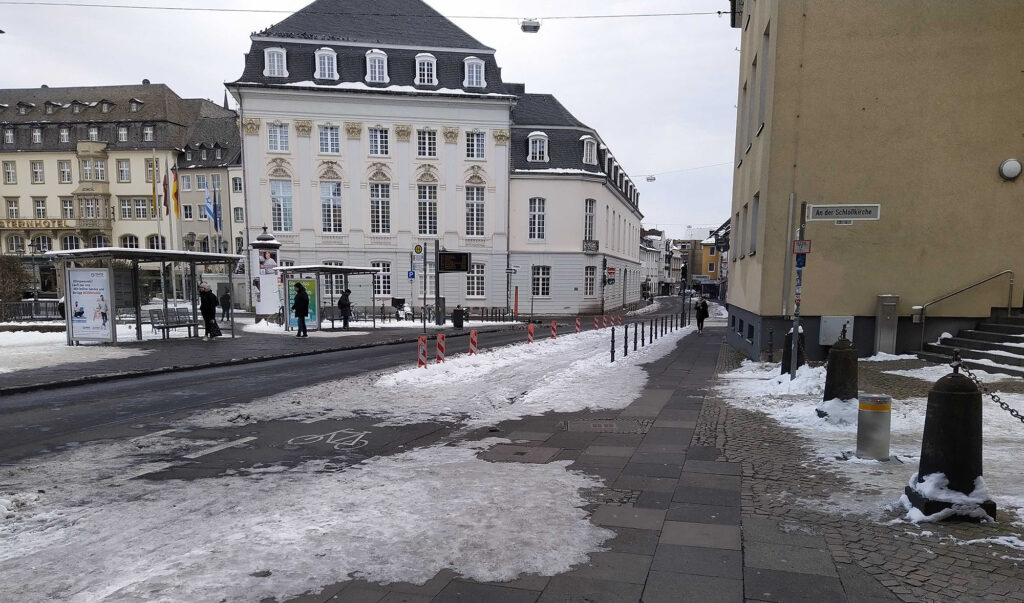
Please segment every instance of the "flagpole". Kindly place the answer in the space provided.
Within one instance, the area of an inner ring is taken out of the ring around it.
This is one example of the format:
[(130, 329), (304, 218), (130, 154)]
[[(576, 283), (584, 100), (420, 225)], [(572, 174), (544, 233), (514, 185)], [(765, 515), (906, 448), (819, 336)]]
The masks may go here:
[[(155, 146), (152, 150), (151, 179), (153, 202), (154, 209), (157, 215), (157, 248), (163, 250), (166, 248), (165, 240), (162, 233), (162, 213), (160, 209), (156, 185), (159, 175)], [(160, 280), (161, 288), (161, 296), (163, 300), (164, 316), (167, 316), (167, 308), (168, 302), (166, 294), (166, 273), (165, 275), (166, 262), (161, 260)]]
[[(163, 179), (163, 183), (164, 203), (168, 219), (168, 225), (170, 244), (170, 249), (176, 249), (174, 221), (170, 214), (172, 201), (171, 189), (171, 185), (168, 181), (168, 177), (171, 173), (169, 155), (165, 160), (165, 173)], [(172, 298), (175, 302), (175, 307), (177, 300), (177, 280), (175, 276), (175, 270), (176, 262), (172, 262), (171, 269)]]

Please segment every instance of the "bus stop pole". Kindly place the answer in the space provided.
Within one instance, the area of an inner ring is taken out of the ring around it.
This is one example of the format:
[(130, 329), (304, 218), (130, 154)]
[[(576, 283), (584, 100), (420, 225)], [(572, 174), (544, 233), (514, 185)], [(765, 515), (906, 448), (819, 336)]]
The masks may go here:
[(233, 273), (236, 266), (236, 262), (228, 262), (227, 266), (228, 270), (229, 290), (229, 294), (231, 294), (232, 301), (228, 308), (231, 334), (231, 338), (235, 339), (235, 314), (233, 306), (234, 302), (234, 298), (233, 294), (234, 290), (233, 283)]
[(139, 271), (139, 263), (137, 259), (133, 259), (132, 264), (131, 277), (132, 283), (133, 295), (135, 302), (136, 330), (136, 340), (142, 341), (142, 328), (141, 299)]

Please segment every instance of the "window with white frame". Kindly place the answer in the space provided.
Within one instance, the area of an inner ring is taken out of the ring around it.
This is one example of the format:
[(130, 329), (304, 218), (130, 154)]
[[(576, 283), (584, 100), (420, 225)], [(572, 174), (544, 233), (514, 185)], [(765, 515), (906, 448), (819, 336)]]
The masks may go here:
[(130, 182), (131, 178), (130, 173), (130, 159), (118, 159), (117, 164), (118, 182)]
[(242, 184), (242, 177), (232, 177), (232, 192), (237, 193), (241, 193), (243, 189)]
[(103, 102), (101, 105), (101, 109), (102, 113), (107, 113), (111, 110), (111, 106), (108, 102)]
[(94, 177), (96, 181), (106, 181), (105, 166), (105, 160), (98, 159), (94, 161)]
[(71, 198), (61, 198), (61, 217), (64, 219), (74, 219), (75, 214), (74, 211), (74, 200)]
[(16, 219), (20, 218), (20, 211), (19, 202), (17, 198), (12, 199), (8, 198), (10, 199), (6, 199), (7, 211), (7, 219)]
[(32, 239), (32, 246), (33, 244), (36, 253), (46, 252), (52, 250), (52, 241), (49, 236), (41, 235)]
[(118, 126), (117, 131), (117, 138), (118, 142), (128, 142), (128, 126)]
[(430, 86), (437, 85), (436, 72), (436, 59), (433, 54), (425, 53), (416, 54), (416, 84)]
[(208, 188), (208, 184), (207, 175), (203, 174), (196, 174), (196, 190), (200, 191), (204, 191)]
[(203, 162), (207, 160), (207, 150), (203, 148), (200, 152), (200, 158)]
[(594, 296), (596, 288), (596, 266), (585, 266), (583, 295), (587, 297)]
[(24, 240), (21, 236), (14, 235), (7, 238), (7, 250), (12, 253), (24, 253), (25, 249)]
[(482, 263), (472, 263), (467, 273), (466, 282), (467, 287), (466, 292), (467, 297), (485, 297), (485, 265)]
[(551, 270), (550, 266), (538, 266), (532, 266), (532, 295), (542, 297), (550, 296), (550, 282)]
[(182, 191), (192, 191), (192, 180), (191, 175), (186, 175), (179, 176), (179, 183)]
[(132, 208), (132, 204), (130, 199), (120, 199), (120, 218), (123, 220), (127, 220), (132, 219), (133, 213)]
[(40, 184), (44, 183), (44, 172), (43, 161), (39, 160), (35, 160), (30, 162), (32, 184)]
[(211, 190), (221, 190), (221, 174), (211, 174)]
[(486, 86), (484, 75), (484, 61), (476, 57), (471, 56), (464, 59), (464, 70), (465, 74), (464, 79), (463, 86), (469, 88), (482, 88)]
[(269, 77), (288, 77), (286, 54), (285, 49), (277, 47), (273, 47), (264, 49), (264, 68), (263, 75)]
[(186, 162), (187, 161), (191, 161), (192, 159), (192, 151), (190, 150), (186, 150), (185, 155)]
[(88, 197), (80, 200), (80, 217), (88, 219), (92, 219), (99, 218), (101, 213), (101, 208), (100, 199)]
[(289, 151), (289, 139), (288, 124), (272, 123), (268, 123), (268, 151), (285, 152)]
[(124, 248), (135, 249), (139, 248), (139, 243), (138, 238), (134, 235), (123, 235), (120, 240), (120, 246)]
[(485, 134), (482, 132), (466, 132), (466, 159), (485, 159)]
[[(322, 281), (323, 285), (322, 296), (323, 301), (329, 300), (334, 296), (339, 296), (344, 290), (344, 275), (340, 274), (324, 274)], [(330, 266), (343, 266), (343, 261), (328, 260), (324, 260), (321, 265)]]
[(59, 143), (66, 143), (70, 142), (70, 131), (68, 127), (63, 127), (59, 129)]
[(131, 101), (129, 107), (130, 112), (137, 112), (139, 109), (139, 102), (135, 101)]
[(143, 126), (143, 141), (148, 142), (152, 142), (154, 139), (154, 126)]
[(374, 291), (376, 296), (391, 296), (391, 262), (383, 261), (373, 261), (370, 266), (376, 268), (381, 268), (380, 272), (373, 275)]
[(484, 197), (485, 187), (481, 186), (466, 186), (466, 236), (485, 236), (485, 216)]
[(222, 159), (222, 149), (218, 148), (217, 148), (215, 149), (214, 150), (214, 158), (218, 160)]
[(548, 138), (546, 134), (542, 132), (533, 132), (528, 137), (529, 150), (527, 160), (533, 162), (548, 162)]
[(320, 126), (319, 135), (319, 143), (320, 153), (325, 154), (340, 154), (340, 130), (339, 126), (330, 125)]
[(96, 126), (90, 126), (88, 129), (88, 141), (99, 141), (99, 128)]
[(135, 219), (148, 219), (150, 216), (150, 211), (151, 199), (138, 198), (134, 199)]
[(47, 217), (46, 198), (33, 198), (34, 212), (34, 219), (44, 219)]
[(147, 249), (166, 249), (166, 242), (164, 237), (156, 235), (150, 235), (147, 239)]
[(421, 185), (417, 185), (418, 211), (418, 234), (422, 236), (437, 236), (437, 231), (438, 218), (437, 209), (437, 185)]
[(584, 240), (594, 240), (595, 234), (596, 204), (596, 200), (592, 199), (585, 199), (585, 205), (584, 228)]
[(597, 142), (591, 138), (586, 138), (583, 142), (583, 163), (587, 164), (596, 165), (597, 163)]
[(369, 128), (369, 143), (370, 147), (369, 152), (371, 156), (387, 156), (389, 153), (389, 132), (388, 128)]
[(417, 157), (437, 157), (437, 134), (435, 130), (425, 129), (417, 130)]
[(322, 227), (324, 233), (342, 233), (342, 198), (341, 194), (342, 186), (341, 182), (330, 182), (320, 181), (320, 191), (322, 214)]
[(339, 76), (337, 66), (336, 52), (330, 48), (324, 47), (315, 51), (315, 67), (314, 79), (323, 79), (338, 80)]
[(72, 113), (77, 114), (81, 113), (82, 107), (82, 105), (76, 102), (77, 103), (72, 103)]
[(109, 240), (104, 234), (100, 234), (98, 235), (94, 235), (91, 240), (91, 247), (95, 248), (110, 247)]
[(715, 270), (715, 263), (712, 262), (708, 264), (708, 271), (709, 273), (713, 273)]
[(4, 128), (4, 144), (14, 144), (14, 128)]
[(193, 206), (189, 204), (181, 205), (182, 211), (182, 216), (184, 220), (193, 220)]
[(197, 204), (196, 215), (196, 219), (202, 221), (206, 221), (208, 218), (208, 212), (207, 214), (205, 203)]
[(390, 82), (387, 67), (387, 56), (383, 51), (376, 49), (372, 49), (366, 53), (366, 81), (374, 83), (386, 83)]
[(154, 176), (154, 160), (156, 163), (156, 169), (159, 169), (159, 159), (155, 160), (151, 158), (147, 158), (144, 163), (146, 175), (145, 176), (145, 182), (149, 183), (153, 182)]
[(244, 208), (240, 207), (234, 207), (233, 210), (233, 218), (234, 222), (239, 223), (244, 222)]
[(270, 180), (270, 187), (272, 207), (272, 227), (274, 232), (293, 232), (292, 180)]
[(42, 144), (42, 128), (33, 128), (31, 135), (31, 140), (33, 144)]
[(546, 202), (544, 198), (535, 198), (529, 199), (529, 223), (528, 238), (531, 240), (541, 240), (545, 239), (545, 206)]
[(86, 181), (90, 181), (93, 179), (92, 164), (91, 160), (86, 159), (81, 161), (81, 180)]
[(371, 234), (390, 234), (391, 228), (390, 183), (370, 183), (370, 216)]
[(17, 184), (16, 169), (16, 165), (14, 161), (3, 161), (4, 183), (7, 184)]

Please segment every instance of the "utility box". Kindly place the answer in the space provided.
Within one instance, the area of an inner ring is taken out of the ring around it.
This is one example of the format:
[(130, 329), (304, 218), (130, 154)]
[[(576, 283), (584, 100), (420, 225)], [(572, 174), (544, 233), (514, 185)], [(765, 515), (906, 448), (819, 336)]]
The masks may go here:
[(897, 309), (900, 297), (896, 295), (877, 295), (874, 347), (874, 354), (880, 353), (895, 354), (896, 347), (898, 318)]
[(853, 334), (854, 316), (822, 316), (820, 319), (819, 332), (819, 345), (826, 346), (833, 346), (842, 334), (843, 326), (846, 325), (846, 338), (853, 341)]

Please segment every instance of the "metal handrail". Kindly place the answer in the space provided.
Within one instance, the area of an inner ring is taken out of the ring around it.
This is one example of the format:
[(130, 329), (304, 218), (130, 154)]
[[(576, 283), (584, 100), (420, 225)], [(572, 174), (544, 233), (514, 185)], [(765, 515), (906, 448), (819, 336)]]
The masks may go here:
[(926, 315), (926, 311), (929, 306), (957, 295), (1006, 274), (1010, 274), (1009, 290), (1007, 306), (1007, 315), (1009, 316), (1012, 306), (1013, 292), (1015, 280), (1015, 274), (1013, 270), (1006, 269), (996, 274), (938, 298), (920, 306), (920, 320), (921, 326), (920, 351), (924, 349)]

